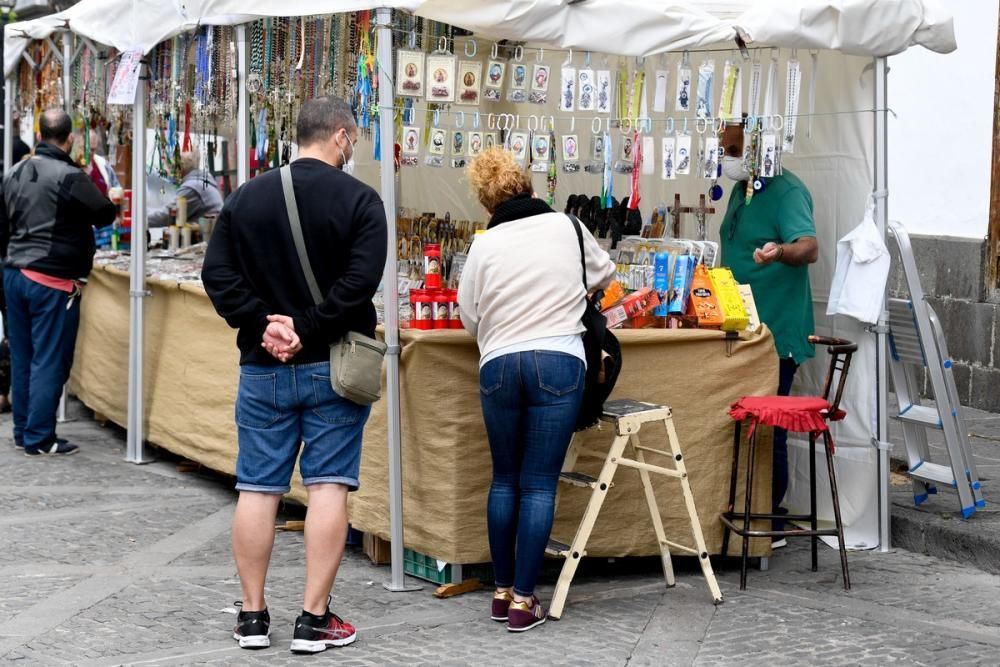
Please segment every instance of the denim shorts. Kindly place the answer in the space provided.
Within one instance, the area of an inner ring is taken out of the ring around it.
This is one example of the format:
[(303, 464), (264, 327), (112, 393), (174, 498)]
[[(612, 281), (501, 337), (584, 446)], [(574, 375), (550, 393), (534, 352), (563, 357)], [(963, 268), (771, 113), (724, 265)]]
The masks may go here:
[(236, 407), (239, 444), (236, 490), (276, 494), (288, 493), (297, 456), (303, 482), (306, 486), (324, 483), (342, 484), (352, 491), (358, 488), (363, 429), (370, 412), (370, 406), (363, 406), (338, 396), (331, 387), (329, 363), (276, 366), (242, 365)]

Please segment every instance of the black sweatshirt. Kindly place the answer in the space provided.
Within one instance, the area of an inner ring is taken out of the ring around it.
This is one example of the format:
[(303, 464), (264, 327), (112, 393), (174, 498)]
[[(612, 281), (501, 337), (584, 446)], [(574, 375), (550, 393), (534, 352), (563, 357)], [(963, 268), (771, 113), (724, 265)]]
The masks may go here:
[(268, 314), (290, 315), (304, 347), (291, 361), (295, 365), (329, 360), (329, 345), (350, 330), (372, 336), (377, 322), (372, 299), (381, 281), (387, 253), (387, 226), (382, 202), (378, 194), (371, 188), (327, 163), (314, 159), (298, 159), (291, 165), (292, 177), (305, 242), (318, 285), (327, 298), (318, 307), (314, 304), (295, 248), (288, 220), (279, 171), (275, 169), (246, 183), (231, 195), (223, 208), (209, 244), (202, 273), (205, 288), (217, 311), (231, 327), (239, 329), (237, 343), (241, 353), (241, 364), (280, 365), (261, 345)]

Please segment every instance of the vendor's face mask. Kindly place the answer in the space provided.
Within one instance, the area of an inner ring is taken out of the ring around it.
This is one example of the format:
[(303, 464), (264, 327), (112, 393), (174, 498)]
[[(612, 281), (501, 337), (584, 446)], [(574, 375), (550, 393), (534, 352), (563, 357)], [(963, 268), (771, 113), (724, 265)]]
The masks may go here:
[(728, 156), (724, 156), (722, 162), (722, 170), (724, 175), (728, 178), (737, 182), (748, 180), (750, 175), (746, 170), (742, 158)]
[(341, 168), (344, 173), (353, 174), (355, 165), (354, 160), (354, 155), (357, 139), (351, 140), (349, 135), (345, 130), (345, 137), (347, 137), (347, 144), (351, 146), (351, 155), (349, 159), (347, 156), (344, 147), (338, 146), (341, 150), (343, 162)]

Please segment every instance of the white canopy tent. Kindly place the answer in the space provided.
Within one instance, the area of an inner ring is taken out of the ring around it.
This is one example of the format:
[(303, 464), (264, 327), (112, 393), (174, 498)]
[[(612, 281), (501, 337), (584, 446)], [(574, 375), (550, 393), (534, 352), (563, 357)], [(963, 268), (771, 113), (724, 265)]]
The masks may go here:
[[(318, 15), (378, 8), (379, 61), (391, 64), (390, 10), (397, 9), (471, 30), (480, 38), (513, 40), (548, 49), (606, 52), (624, 56), (644, 56), (714, 47), (732, 49), (738, 36), (749, 46), (823, 50), (839, 62), (818, 96), (829, 101), (845, 99), (849, 107), (826, 115), (844, 114), (845, 122), (816, 128), (816, 136), (788, 161), (813, 189), (823, 256), (813, 273), (818, 330), (860, 341), (861, 348), (851, 374), (848, 410), (853, 417), (835, 431), (838, 444), (861, 446), (860, 457), (838, 450), (838, 457), (855, 463), (865, 475), (851, 469), (858, 495), (857, 508), (845, 510), (845, 521), (866, 515), (875, 518), (878, 545), (885, 551), (889, 548), (886, 339), (881, 326), (873, 336), (858, 324), (823, 316), (837, 240), (860, 221), (866, 195), (875, 195), (877, 225), (886, 232), (886, 57), (917, 45), (942, 53), (956, 49), (951, 17), (935, 0), (803, 0), (794, 4), (780, 1), (586, 0), (571, 5), (567, 0), (504, 0), (472, 2), (457, 0), (288, 0), (279, 4), (265, 0), (84, 0), (63, 13), (5, 28), (5, 72), (9, 77), (28, 39), (41, 39), (58, 30), (69, 29), (102, 44), (147, 52), (165, 38), (201, 24), (235, 25), (266, 16)], [(402, 588), (402, 502), (399, 464), (398, 320), (395, 243), (391, 245), (384, 283), (388, 364), (389, 449), (394, 587)], [(133, 326), (130, 344), (137, 373), (141, 374), (141, 313), (144, 284), (142, 249), (133, 254)], [(130, 455), (141, 461), (142, 417), (141, 378), (130, 374)], [(379, 169), (391, 240), (395, 235), (396, 191), (392, 160), (383, 160)], [(241, 63), (240, 141), (246, 141), (245, 58)], [(134, 237), (145, 232), (145, 216), (137, 196)], [(381, 146), (393, 144), (393, 124), (381, 123)], [(378, 100), (384, 118), (394, 114), (392, 95)], [(379, 90), (393, 90), (390, 73), (381, 69)], [(817, 383), (818, 363), (804, 373), (808, 382)], [(141, 95), (136, 104), (136, 128), (143, 122)], [(139, 166), (134, 190), (141, 193), (144, 174)], [(872, 546), (869, 537), (847, 541)], [(876, 467), (877, 484), (871, 484), (871, 467)], [(143, 155), (138, 131), (136, 155)], [(241, 181), (248, 174), (241, 164)], [(843, 487), (842, 499), (852, 494)]]

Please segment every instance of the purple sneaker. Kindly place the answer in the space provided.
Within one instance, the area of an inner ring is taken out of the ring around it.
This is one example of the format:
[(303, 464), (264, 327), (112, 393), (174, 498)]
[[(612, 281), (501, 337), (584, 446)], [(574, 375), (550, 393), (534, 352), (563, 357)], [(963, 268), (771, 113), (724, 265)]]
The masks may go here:
[(513, 600), (512, 594), (508, 591), (497, 591), (492, 600), (491, 619), (495, 621), (502, 622), (508, 621), (508, 610)]
[(532, 596), (530, 603), (513, 601), (510, 606), (508, 612), (508, 622), (507, 629), (512, 632), (524, 632), (544, 623), (547, 617), (547, 612), (541, 605), (537, 597)]

